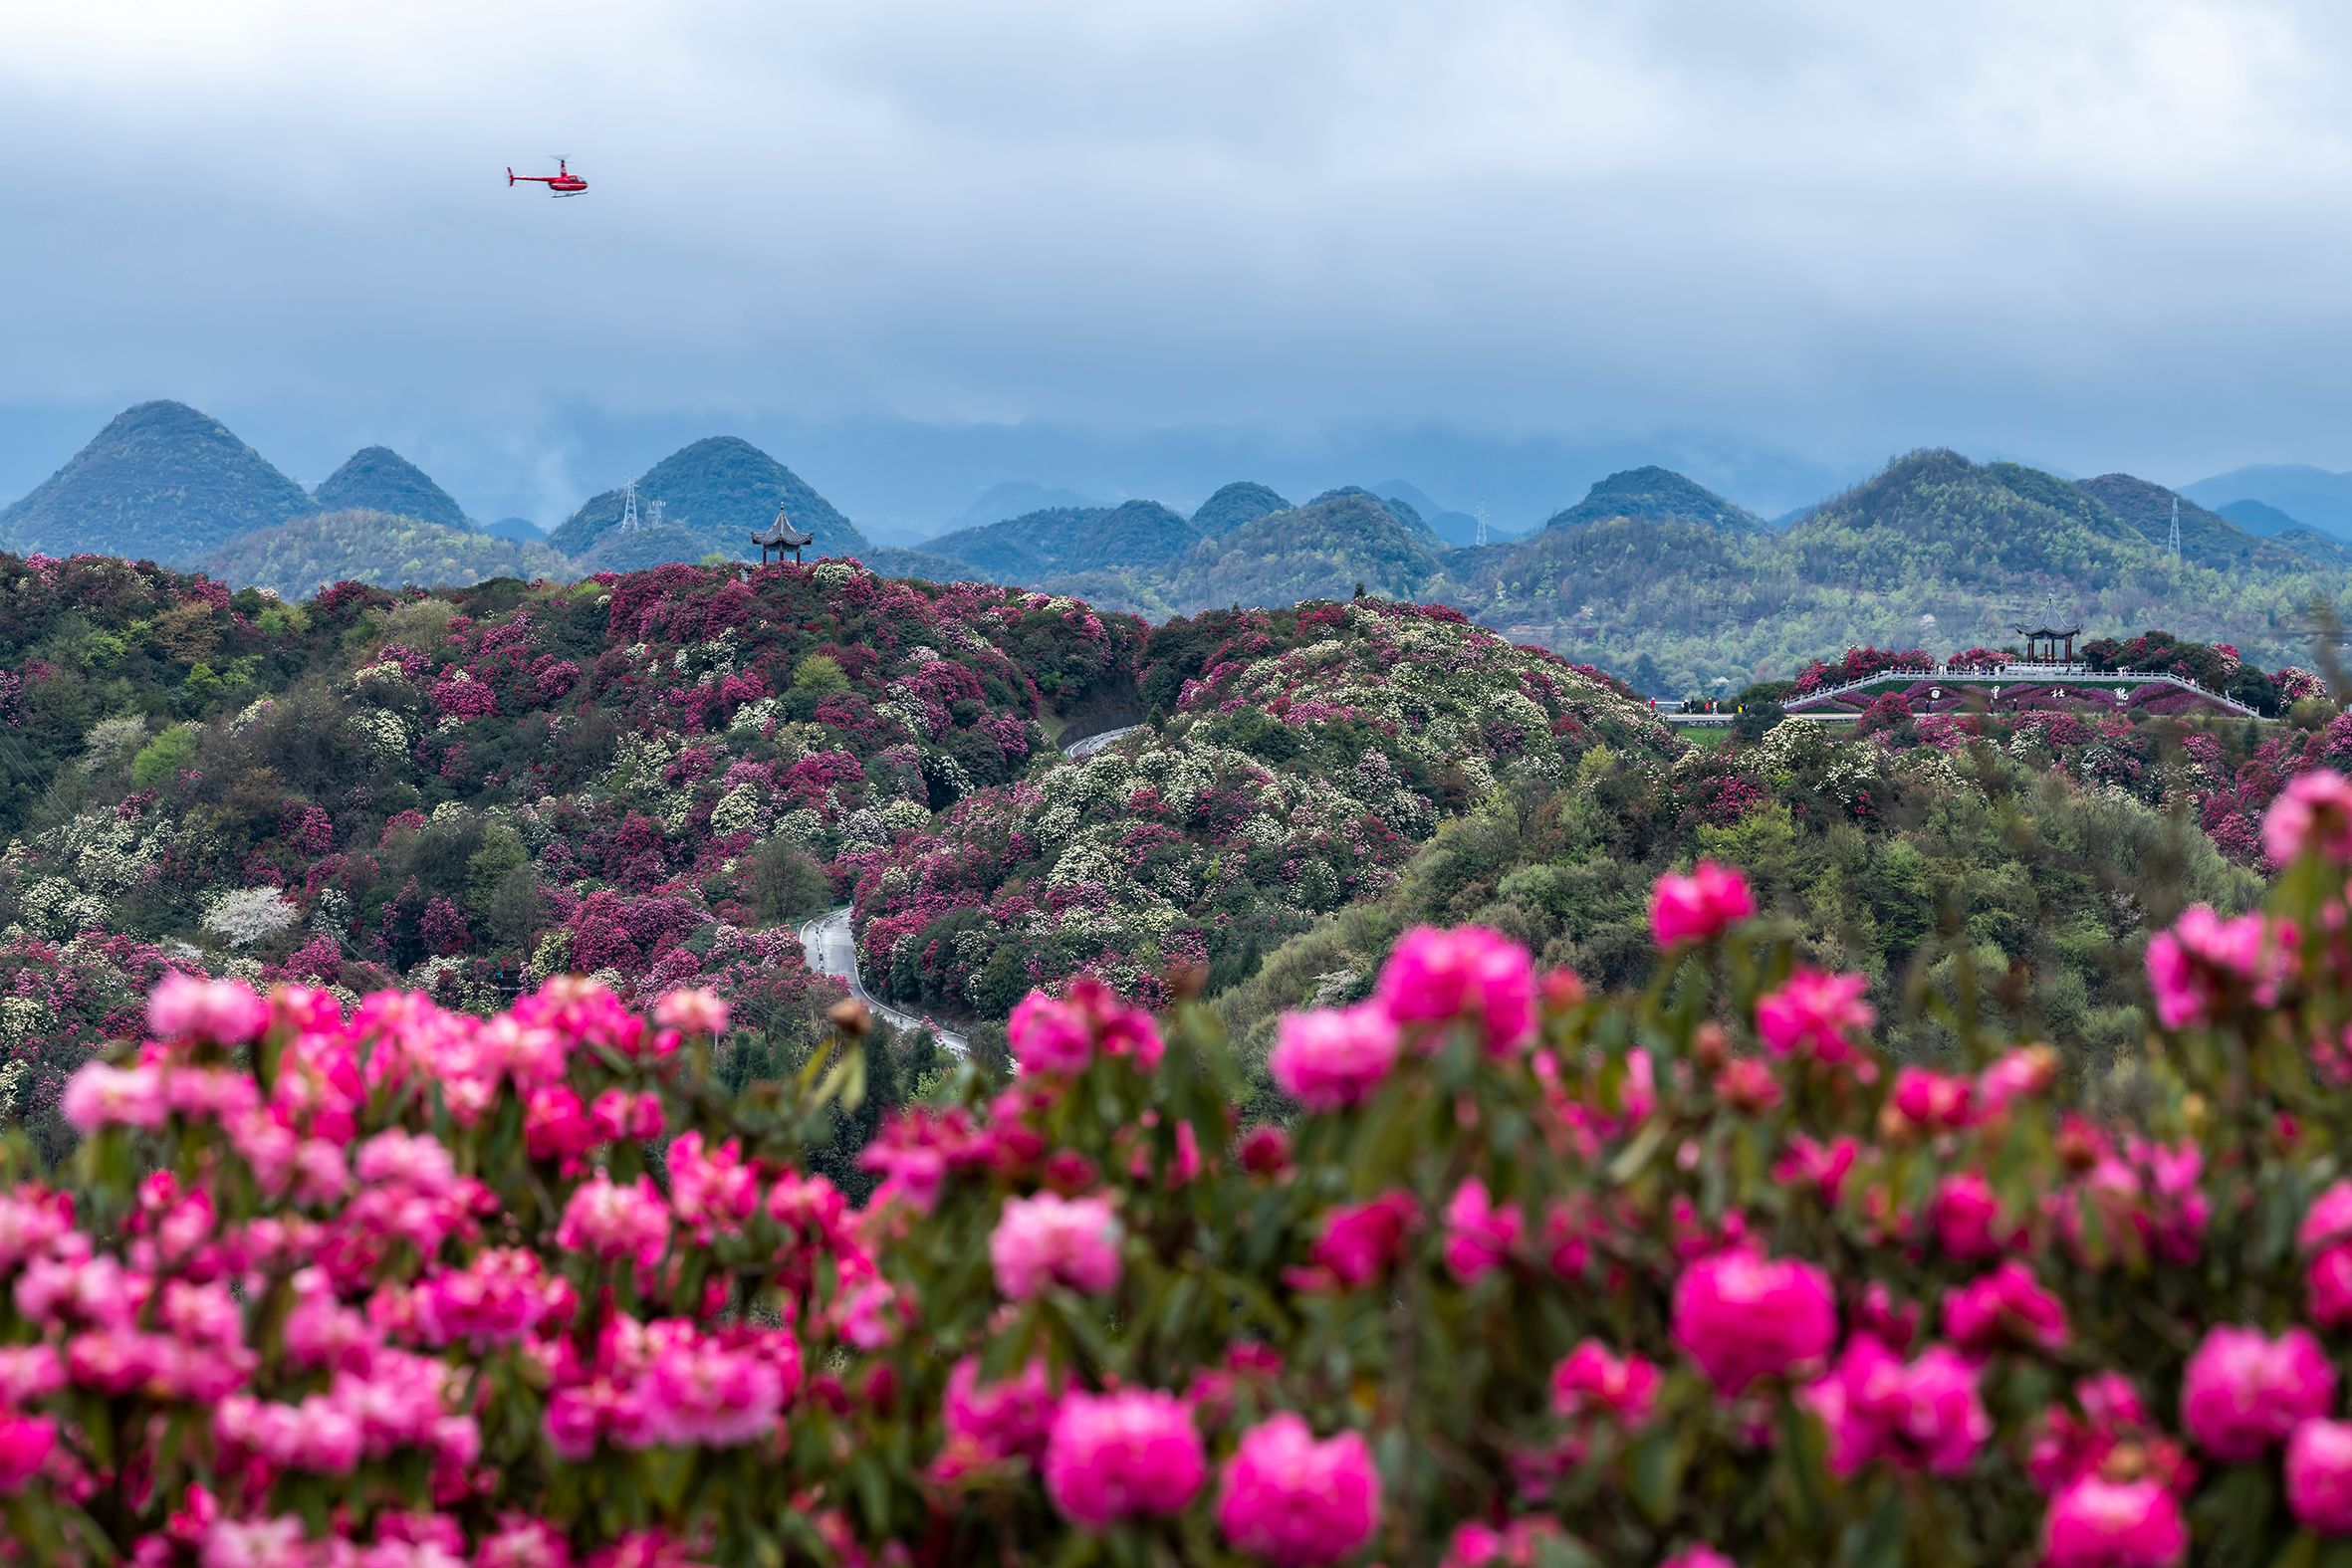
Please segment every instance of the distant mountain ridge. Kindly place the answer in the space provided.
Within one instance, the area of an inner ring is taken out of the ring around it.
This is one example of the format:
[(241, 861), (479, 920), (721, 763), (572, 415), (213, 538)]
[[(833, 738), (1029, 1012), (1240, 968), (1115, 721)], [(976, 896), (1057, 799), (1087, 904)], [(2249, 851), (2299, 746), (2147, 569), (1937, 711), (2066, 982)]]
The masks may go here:
[(1098, 508), (1110, 505), (1099, 498), (1028, 480), (1006, 480), (993, 484), (939, 531), (941, 536), (1044, 511)]
[(998, 582), (1035, 584), (1064, 573), (1109, 568), (1152, 568), (1177, 560), (1202, 537), (1202, 531), (1189, 519), (1156, 502), (1136, 500), (1111, 507), (1050, 509), (926, 541), (923, 552), (963, 561)]
[[(769, 526), (781, 504), (799, 529), (817, 535), (812, 551), (819, 556), (854, 556), (872, 547), (854, 525), (789, 468), (746, 440), (726, 435), (696, 441), (661, 460), (636, 480), (640, 525), (651, 529), (651, 502), (660, 501), (664, 506), (663, 528), (681, 530), (660, 548), (693, 552), (665, 559), (698, 560), (711, 553), (738, 559), (757, 559), (749, 536)], [(548, 537), (549, 546), (568, 556), (587, 560), (624, 516), (623, 490), (613, 489), (592, 498)], [(646, 554), (646, 547), (616, 545), (601, 554), (604, 560), (636, 560)]]
[(2180, 500), (2179, 514), (2184, 558), (2205, 565), (2226, 568), (2260, 565), (2278, 569), (2293, 569), (2300, 558), (2286, 546), (2250, 534), (2227, 518), (2151, 482), (2124, 474), (2109, 474), (2074, 482), (2078, 488), (2101, 502), (2160, 550), (2167, 550), (2175, 500)]
[(21, 553), (106, 554), (184, 566), (239, 534), (320, 510), (312, 496), (214, 419), (181, 402), (153, 401), (132, 406), (117, 416), (45, 483), (0, 513), (0, 547)]
[(474, 528), (459, 504), (424, 472), (392, 449), (380, 445), (363, 448), (352, 456), (313, 492), (314, 498), (327, 511), (371, 511), (461, 529)]
[(2302, 464), (2263, 464), (2246, 466), (2181, 487), (2182, 494), (2218, 511), (2231, 502), (2256, 500), (2304, 525), (2340, 539), (2352, 539), (2352, 473), (2338, 473)]

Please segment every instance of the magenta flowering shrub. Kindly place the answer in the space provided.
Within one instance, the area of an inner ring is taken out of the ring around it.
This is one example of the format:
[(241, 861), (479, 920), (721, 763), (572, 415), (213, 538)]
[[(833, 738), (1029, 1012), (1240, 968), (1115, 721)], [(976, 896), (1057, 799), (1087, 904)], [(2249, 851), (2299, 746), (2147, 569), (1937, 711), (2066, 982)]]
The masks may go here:
[(164, 1564), (1165, 1561), (1210, 1564), (2250, 1564), (2327, 1561), (2352, 1535), (2352, 1436), (2340, 1370), (2352, 1347), (2352, 1182), (2340, 1173), (2352, 1009), (2346, 911), (2352, 794), (2308, 785), (2273, 824), (2286, 869), (2251, 925), (2187, 918), (2151, 953), (2148, 1048), (2110, 1073), (1960, 1024), (1961, 1056), (1933, 1064), (1885, 1059), (1856, 978), (1804, 967), (1729, 867), (1707, 865), (1654, 891), (1661, 979), (1642, 994), (1600, 994), (1482, 927), (1407, 932), (1362, 1005), (1286, 1025), (1283, 1079), (1305, 1092), (1284, 1126), (1236, 1127), (1234, 1064), (1186, 981), (1159, 1019), (1091, 984), (1023, 1004), (1011, 1032), (1022, 1075), (1002, 1090), (975, 1078), (888, 1121), (860, 1161), (881, 1183), (861, 1208), (811, 1169), (830, 1109), (860, 1093), (857, 1052), (819, 1054), (796, 1081), (732, 1096), (714, 1071), (723, 1001), (681, 990), (641, 1018), (600, 986), (562, 979), (486, 1020), (385, 992), (347, 1014), (320, 992), (171, 979), (151, 998), (141, 1044), (78, 1071), (64, 1102), (86, 1137), (67, 1168), (41, 1171), (16, 1144), (0, 1201), (0, 1501), (19, 1557)]

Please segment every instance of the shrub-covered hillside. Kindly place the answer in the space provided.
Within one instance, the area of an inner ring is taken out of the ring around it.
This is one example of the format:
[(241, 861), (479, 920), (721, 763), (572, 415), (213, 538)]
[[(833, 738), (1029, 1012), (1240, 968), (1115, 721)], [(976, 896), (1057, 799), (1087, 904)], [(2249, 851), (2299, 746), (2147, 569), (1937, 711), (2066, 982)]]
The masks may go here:
[(339, 581), (356, 581), (392, 588), (414, 585), (463, 585), (503, 576), (525, 578), (568, 575), (563, 559), (543, 545), (515, 543), (471, 528), (442, 525), (375, 511), (343, 511), (303, 517), (237, 537), (202, 560), (201, 570), (233, 587), (258, 586), (286, 598), (301, 598)]
[[(113, 560), (0, 560), (0, 736), (10, 768), (0, 862), (0, 974), (39, 972), (70, 943), (130, 942), (116, 969), (130, 979), (162, 958), (254, 978), (292, 978), (355, 993), (398, 977), (453, 1004), (480, 1007), (556, 970), (603, 971), (621, 991), (650, 998), (697, 976), (762, 1010), (807, 1018), (811, 997), (792, 926), (834, 899), (825, 867), (919, 829), (964, 793), (1018, 780), (1051, 751), (1047, 727), (1104, 702), (1129, 706), (1141, 626), (1070, 603), (993, 587), (930, 588), (876, 577), (849, 563), (659, 570), (566, 586), (494, 580), (466, 590), (398, 595), (349, 582), (300, 605)], [(85, 1046), (130, 982), (126, 977), (60, 1016), (35, 978), (15, 991), (48, 1019), (10, 1024), (14, 1036)]]
[(1570, 778), (1586, 753), (1605, 746), (1664, 762), (1681, 747), (1629, 696), (1541, 651), (1515, 647), (1448, 610), (1365, 601), (1303, 605), (1286, 612), (1219, 612), (1157, 628), (1143, 649), (1143, 694), (1167, 719), (1156, 732), (1010, 787), (973, 793), (930, 828), (869, 858), (857, 882), (855, 919), (870, 979), (908, 1000), (1001, 1016), (1027, 989), (1089, 968), (1131, 991), (1149, 992), (1170, 963), (1205, 964), (1213, 987), (1248, 976), (1261, 954), (1328, 910), (1382, 893), (1414, 846), (1514, 777)]

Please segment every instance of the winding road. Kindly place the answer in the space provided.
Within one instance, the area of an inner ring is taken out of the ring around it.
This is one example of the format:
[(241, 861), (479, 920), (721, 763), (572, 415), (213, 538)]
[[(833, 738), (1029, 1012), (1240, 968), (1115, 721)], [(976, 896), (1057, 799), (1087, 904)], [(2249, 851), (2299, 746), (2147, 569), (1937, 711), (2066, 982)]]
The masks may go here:
[(925, 1016), (909, 1013), (879, 1001), (866, 991), (859, 976), (855, 946), (849, 923), (850, 908), (844, 904), (801, 926), (799, 936), (812, 970), (843, 980), (851, 996), (900, 1030), (929, 1029), (945, 1048), (959, 1056), (969, 1053), (966, 1034)]
[(1083, 759), (1096, 753), (1117, 740), (1143, 729), (1143, 725), (1130, 725), (1086, 737), (1069, 743), (1062, 749), (1065, 757), (1074, 760)]
[[(843, 905), (802, 925), (798, 934), (812, 970), (843, 981), (850, 995), (899, 1030), (928, 1028), (947, 1049), (960, 1056), (968, 1053), (969, 1043), (965, 1033), (925, 1016), (904, 1011), (874, 998), (862, 985), (850, 923), (850, 906)], [(1080, 738), (1063, 749), (1069, 759), (1083, 759), (1145, 726), (1131, 725)]]

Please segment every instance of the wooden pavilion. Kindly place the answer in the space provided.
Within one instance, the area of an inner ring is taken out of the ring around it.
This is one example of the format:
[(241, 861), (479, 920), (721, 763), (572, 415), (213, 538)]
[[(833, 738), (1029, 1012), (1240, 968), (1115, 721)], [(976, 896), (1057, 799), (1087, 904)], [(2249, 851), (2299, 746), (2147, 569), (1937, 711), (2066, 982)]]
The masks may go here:
[(751, 542), (762, 549), (762, 564), (768, 563), (771, 551), (779, 561), (787, 550), (791, 551), (797, 563), (801, 561), (801, 551), (813, 542), (813, 534), (795, 529), (790, 522), (785, 509), (781, 506), (771, 527), (751, 535)]

